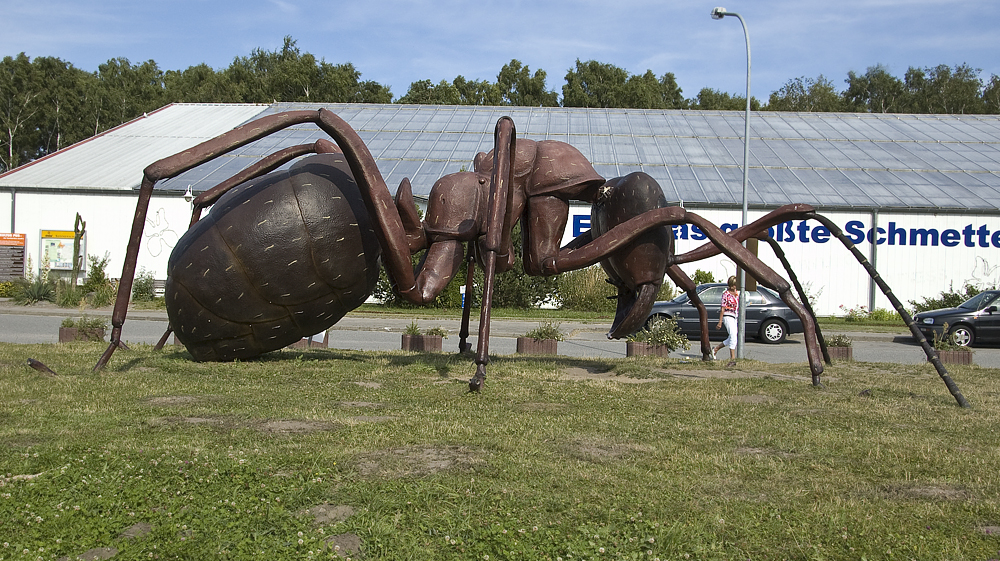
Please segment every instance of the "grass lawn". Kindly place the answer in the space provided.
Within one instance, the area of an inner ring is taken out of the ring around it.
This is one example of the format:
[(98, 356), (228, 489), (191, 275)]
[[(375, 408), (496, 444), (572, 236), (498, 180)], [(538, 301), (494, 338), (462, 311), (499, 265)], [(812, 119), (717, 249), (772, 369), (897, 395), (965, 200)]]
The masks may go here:
[[(253, 362), (194, 363), (184, 351), (154, 352), (148, 345), (116, 353), (104, 373), (89, 372), (104, 347), (96, 343), (0, 346), (0, 560), (97, 558), (132, 559), (572, 559), (870, 559), (984, 560), (1000, 558), (1000, 370), (972, 366), (949, 368), (973, 408), (959, 408), (931, 366), (841, 362), (826, 369), (824, 390), (811, 387), (805, 363), (779, 366), (744, 360), (735, 368), (665, 359), (597, 359), (494, 357), (483, 394), (466, 394), (472, 359), (445, 353), (359, 352), (333, 350), (280, 351)], [(28, 356), (40, 360), (60, 374), (50, 378), (26, 366)]]

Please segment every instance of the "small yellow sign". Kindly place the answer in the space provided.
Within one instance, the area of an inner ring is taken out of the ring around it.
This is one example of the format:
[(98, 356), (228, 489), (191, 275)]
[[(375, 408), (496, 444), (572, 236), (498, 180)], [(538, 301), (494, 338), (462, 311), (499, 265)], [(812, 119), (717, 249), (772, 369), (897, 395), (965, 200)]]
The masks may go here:
[(40, 237), (43, 238), (66, 239), (73, 239), (75, 235), (74, 231), (41, 230)]

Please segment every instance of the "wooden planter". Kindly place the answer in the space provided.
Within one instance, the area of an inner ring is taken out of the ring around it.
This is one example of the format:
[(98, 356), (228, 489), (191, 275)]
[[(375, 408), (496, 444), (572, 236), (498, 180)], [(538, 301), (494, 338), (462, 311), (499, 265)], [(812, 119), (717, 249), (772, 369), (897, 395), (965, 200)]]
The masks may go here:
[(831, 346), (826, 348), (831, 360), (849, 361), (853, 360), (853, 347), (837, 347)]
[(966, 350), (935, 350), (935, 353), (942, 363), (965, 365), (970, 365), (973, 363), (972, 358), (973, 352)]
[(59, 327), (59, 342), (62, 343), (76, 341), (104, 341), (105, 331), (103, 328), (88, 328), (66, 327)]
[(435, 351), (440, 352), (442, 348), (443, 335), (413, 335), (401, 334), (401, 346), (402, 350), (411, 351)]
[(666, 358), (671, 351), (669, 347), (665, 345), (652, 345), (648, 343), (635, 341), (627, 341), (626, 346), (627, 356), (656, 356)]
[(536, 339), (532, 337), (517, 337), (516, 352), (522, 354), (553, 355), (557, 354), (558, 341), (554, 339)]

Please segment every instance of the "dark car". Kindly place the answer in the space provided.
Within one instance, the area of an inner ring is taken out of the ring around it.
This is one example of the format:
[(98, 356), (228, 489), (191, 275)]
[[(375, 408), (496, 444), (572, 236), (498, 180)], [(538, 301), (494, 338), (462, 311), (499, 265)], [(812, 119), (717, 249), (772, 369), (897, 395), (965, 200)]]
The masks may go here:
[[(756, 291), (746, 291), (746, 336), (755, 336), (765, 343), (781, 343), (789, 333), (801, 333), (803, 329), (800, 318), (784, 303), (776, 293), (759, 285)], [(690, 301), (686, 292), (670, 301), (657, 301), (652, 308), (649, 320), (659, 317), (666, 317), (675, 319), (682, 332), (691, 338), (700, 338), (701, 332), (698, 310)], [(703, 284), (697, 286), (696, 290), (708, 313), (708, 324), (710, 337), (714, 339), (724, 339), (727, 335), (725, 328), (717, 328), (720, 311), (722, 294), (727, 288), (726, 284)]]
[(948, 332), (956, 344), (963, 346), (970, 346), (977, 342), (1000, 342), (1000, 313), (997, 308), (1000, 303), (1000, 290), (991, 290), (982, 292), (954, 308), (939, 309), (916, 313), (913, 318), (921, 332), (932, 342), (935, 337), (943, 337), (944, 325), (948, 325)]

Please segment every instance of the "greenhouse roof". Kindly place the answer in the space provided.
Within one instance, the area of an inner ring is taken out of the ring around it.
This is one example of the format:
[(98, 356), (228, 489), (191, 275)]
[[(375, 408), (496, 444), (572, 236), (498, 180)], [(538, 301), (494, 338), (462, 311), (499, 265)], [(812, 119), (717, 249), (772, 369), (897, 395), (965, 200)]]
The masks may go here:
[[(426, 196), (437, 178), (470, 167), (476, 152), (492, 150), (494, 125), (505, 114), (513, 118), (518, 138), (563, 140), (577, 147), (606, 179), (641, 170), (658, 180), (668, 201), (695, 206), (739, 207), (742, 200), (744, 112), (714, 111), (353, 104), (276, 103), (268, 106), (176, 104), (160, 111), (173, 117), (158, 130), (139, 135), (128, 145), (108, 146), (110, 162), (142, 153), (147, 164), (167, 154), (149, 152), (141, 138), (154, 137), (177, 152), (178, 135), (195, 144), (195, 135), (174, 132), (196, 125), (195, 120), (220, 120), (228, 107), (228, 128), (277, 112), (325, 107), (345, 119), (366, 143), (391, 190), (408, 176), (416, 196)], [(751, 117), (748, 201), (753, 208), (771, 208), (789, 203), (806, 203), (828, 210), (895, 209), (899, 210), (1000, 212), (1000, 117), (989, 115), (940, 115), (754, 112)], [(196, 193), (208, 189), (263, 156), (287, 146), (308, 143), (326, 135), (313, 124), (293, 126), (158, 184), (158, 189), (184, 191), (189, 184)], [(114, 168), (92, 153), (87, 164), (77, 161), (78, 169), (104, 169), (109, 178)], [(84, 142), (49, 157), (47, 165), (72, 166), (72, 159), (54, 157), (73, 153)], [(17, 186), (18, 174), (32, 164), (0, 176), (0, 187)], [(131, 183), (113, 183), (107, 188), (137, 188), (141, 174), (130, 170)], [(137, 120), (114, 130), (125, 135)]]

